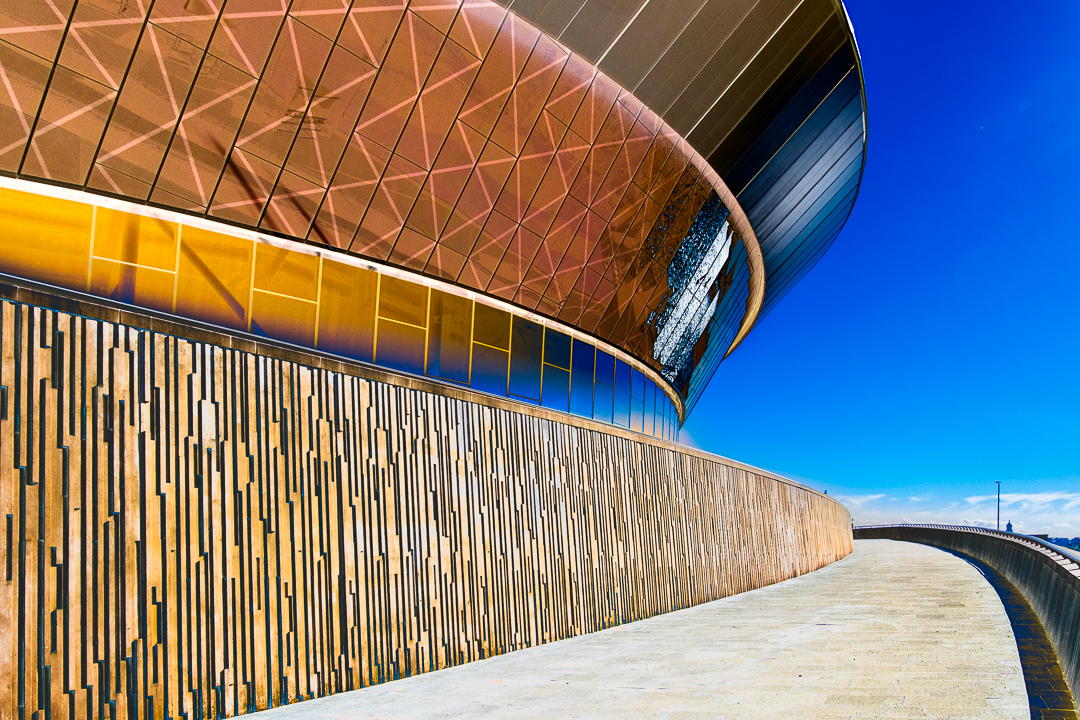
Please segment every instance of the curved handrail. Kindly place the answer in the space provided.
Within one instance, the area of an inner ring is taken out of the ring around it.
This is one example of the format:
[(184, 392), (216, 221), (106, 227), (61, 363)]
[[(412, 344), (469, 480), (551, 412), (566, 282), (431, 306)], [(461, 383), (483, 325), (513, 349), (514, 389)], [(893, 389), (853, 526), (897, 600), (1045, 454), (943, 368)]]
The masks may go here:
[[(978, 527), (946, 524), (893, 524), (853, 526), (853, 539), (886, 539), (911, 541), (956, 551), (991, 565), (1012, 583), (1026, 599), (1044, 627), (1056, 654), (1074, 704), (1080, 707), (1080, 558), (1044, 540), (1030, 536)], [(989, 541), (979, 541), (974, 536), (982, 536)]]
[(899, 524), (853, 526), (853, 530), (863, 529), (904, 527), (938, 529), (973, 532), (994, 536), (1022, 544), (1034, 549), (1045, 555), (1055, 562), (1064, 570), (1080, 580), (1080, 557), (1065, 548), (1032, 536), (972, 526), (937, 524), (916, 524), (905, 523)]

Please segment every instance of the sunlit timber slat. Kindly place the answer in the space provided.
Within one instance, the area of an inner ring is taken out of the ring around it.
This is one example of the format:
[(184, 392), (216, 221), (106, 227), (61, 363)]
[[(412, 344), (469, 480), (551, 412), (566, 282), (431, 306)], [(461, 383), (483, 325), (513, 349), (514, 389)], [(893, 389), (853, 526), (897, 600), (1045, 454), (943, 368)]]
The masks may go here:
[(176, 717), (231, 716), (386, 681), (594, 631), (756, 588), (817, 569), (852, 550), (849, 513), (836, 502), (804, 487), (650, 437), (506, 401), (387, 383), (362, 365), (334, 371), (302, 363), (286, 349), (248, 351), (4, 299), (0, 316), (0, 563), (0, 716), (7, 718)]

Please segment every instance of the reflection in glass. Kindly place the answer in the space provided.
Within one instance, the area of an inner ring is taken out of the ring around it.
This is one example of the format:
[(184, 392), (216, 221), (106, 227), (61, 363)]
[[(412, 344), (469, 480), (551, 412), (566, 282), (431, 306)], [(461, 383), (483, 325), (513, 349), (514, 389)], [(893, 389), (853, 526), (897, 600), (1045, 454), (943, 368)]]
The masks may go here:
[(473, 302), (467, 298), (433, 289), (431, 293), (427, 363), (426, 374), (464, 384), (469, 383), (469, 360)]
[(669, 400), (665, 394), (663, 398), (658, 400), (656, 412), (656, 420), (659, 426), (659, 437), (666, 440), (670, 440), (668, 424), (669, 406)]
[(423, 328), (426, 326), (428, 288), (402, 279), (387, 275), (383, 275), (380, 280), (379, 317)]
[[(494, 348), (478, 343), (473, 343), (472, 373), (470, 387), (474, 389), (503, 397), (507, 397), (507, 376), (509, 355), (507, 351)], [(480, 304), (475, 307), (479, 312)]]
[(373, 360), (376, 295), (379, 276), (374, 272), (349, 265), (325, 260), (322, 269), (322, 288), (319, 306), (319, 332), (316, 346), (321, 350), (367, 362)]
[(626, 428), (630, 426), (631, 366), (621, 360), (617, 360), (615, 370), (615, 381), (613, 389), (614, 399), (614, 424)]
[(512, 330), (509, 390), (512, 395), (539, 402), (541, 387), (541, 371), (544, 329), (540, 324), (514, 316)]
[(548, 328), (545, 333), (544, 350), (544, 362), (566, 370), (570, 370), (571, 350), (572, 340), (569, 335)]
[(598, 349), (596, 353), (596, 365), (594, 389), (594, 397), (593, 418), (609, 424), (613, 423), (613, 391), (615, 358), (608, 353)]
[(380, 318), (377, 330), (377, 343), (375, 360), (377, 364), (405, 372), (416, 374), (423, 374), (424, 358), (425, 330), (411, 325)]
[(571, 372), (545, 363), (543, 369), (543, 388), (542, 405), (548, 408), (565, 412), (569, 412), (570, 376)]
[(201, 229), (185, 226), (180, 245), (175, 307), (176, 314), (235, 329), (248, 330), (249, 302), (251, 291), (251, 281), (253, 244), (245, 240)]
[(573, 344), (570, 401), (570, 412), (585, 417), (593, 417), (594, 358), (595, 350), (594, 346), (582, 341), (574, 339)]
[(645, 388), (644, 384), (645, 376), (634, 368), (631, 372), (630, 415), (630, 429), (636, 432), (643, 432), (643, 428), (644, 422), (643, 417)]
[(655, 425), (656, 387), (655, 382), (648, 378), (645, 378), (644, 387), (643, 432), (650, 435), (656, 434)]
[(473, 341), (502, 350), (509, 350), (510, 328), (510, 313), (476, 302), (473, 335)]

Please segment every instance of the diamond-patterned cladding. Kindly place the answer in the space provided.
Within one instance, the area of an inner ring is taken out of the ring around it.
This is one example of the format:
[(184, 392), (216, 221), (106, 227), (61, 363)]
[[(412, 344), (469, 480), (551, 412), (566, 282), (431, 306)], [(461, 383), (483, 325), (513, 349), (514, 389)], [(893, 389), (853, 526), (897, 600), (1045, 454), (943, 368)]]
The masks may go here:
[[(666, 291), (665, 273), (643, 271), (671, 250), (708, 192), (721, 183), (701, 157), (652, 111), (581, 57), (490, 0), (293, 0), (108, 0), (74, 3), (55, 0), (25, 0), (0, 7), (0, 171), (123, 196), (317, 243), (438, 276), (575, 324), (620, 346), (641, 335), (646, 307)], [(645, 241), (668, 230), (667, 242)]]

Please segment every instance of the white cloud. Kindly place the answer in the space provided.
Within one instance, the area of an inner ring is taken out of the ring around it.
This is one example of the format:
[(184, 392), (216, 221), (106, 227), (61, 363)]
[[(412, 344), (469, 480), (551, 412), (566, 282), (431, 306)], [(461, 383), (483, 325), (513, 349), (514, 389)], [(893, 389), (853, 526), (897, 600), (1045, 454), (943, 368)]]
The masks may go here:
[(863, 504), (885, 497), (885, 494), (877, 494), (857, 496), (852, 496), (838, 495), (836, 496), (842, 503), (854, 506), (855, 507), (861, 509)]
[(928, 497), (910, 496), (907, 499), (912, 502), (924, 502), (929, 499)]
[[(1060, 501), (1068, 501), (1062, 510), (1068, 510), (1080, 504), (1080, 493), (1056, 492), (1042, 492), (1038, 493), (1002, 493), (1001, 502), (1003, 508), (1010, 505), (1018, 504), (1026, 508), (1036, 508)], [(972, 496), (965, 499), (970, 505), (976, 505), (985, 502), (991, 502), (996, 503), (997, 499), (996, 495)]]

